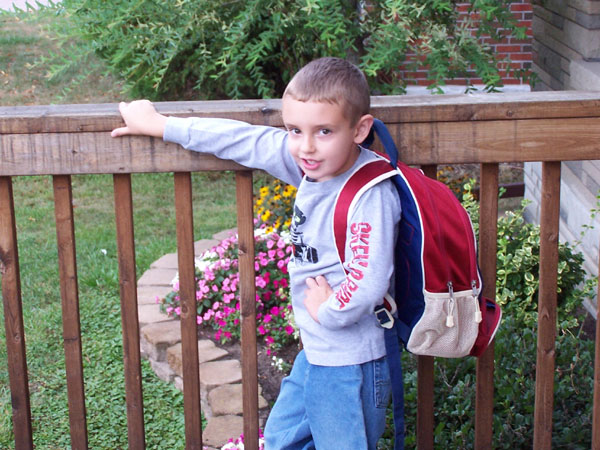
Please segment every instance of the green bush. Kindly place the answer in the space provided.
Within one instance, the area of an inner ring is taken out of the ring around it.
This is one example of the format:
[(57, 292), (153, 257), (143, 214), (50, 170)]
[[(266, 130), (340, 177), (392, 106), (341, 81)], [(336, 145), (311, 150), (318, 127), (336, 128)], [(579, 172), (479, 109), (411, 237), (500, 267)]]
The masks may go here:
[[(64, 0), (57, 11), (68, 16), (73, 26), (54, 30), (60, 34), (64, 50), (62, 55), (57, 55), (53, 73), (63, 73), (67, 67), (80, 64), (91, 51), (105, 59), (112, 70), (125, 79), (131, 95), (159, 99), (267, 98), (280, 96), (291, 76), (306, 63), (320, 56), (347, 57), (356, 61), (367, 75), (375, 93), (390, 94), (404, 92), (408, 80), (401, 78), (401, 64), (409, 70), (427, 66), (432, 89), (437, 89), (448, 79), (465, 76), (481, 78), (490, 91), (501, 85), (500, 68), (507, 67), (508, 61), (501, 61), (481, 36), (525, 38), (525, 27), (518, 27), (509, 9), (509, 0), (471, 0), (470, 9), (482, 21), (476, 26), (469, 20), (459, 22), (456, 2), (449, 0), (390, 0), (366, 2), (355, 0), (251, 0), (244, 2), (197, 0), (179, 0), (175, 2), (115, 0), (108, 4), (101, 0)], [(86, 42), (88, 52), (77, 52), (68, 44), (74, 40)], [(527, 80), (527, 73), (514, 73)]]

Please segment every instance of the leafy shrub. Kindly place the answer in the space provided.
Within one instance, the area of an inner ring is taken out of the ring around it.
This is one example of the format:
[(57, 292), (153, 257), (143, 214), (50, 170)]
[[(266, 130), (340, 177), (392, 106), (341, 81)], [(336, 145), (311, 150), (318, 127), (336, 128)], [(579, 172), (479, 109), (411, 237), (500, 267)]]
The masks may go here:
[[(227, 2), (203, 0), (179, 0), (175, 2), (114, 0), (109, 4), (101, 0), (62, 0), (59, 12), (68, 16), (73, 26), (54, 30), (61, 36), (63, 54), (56, 55), (54, 73), (64, 72), (67, 67), (80, 65), (86, 56), (86, 51), (78, 53), (68, 44), (75, 39), (88, 43), (87, 51), (100, 55), (116, 73), (126, 80), (130, 95), (159, 99), (204, 98), (267, 98), (280, 96), (285, 86), (295, 72), (309, 61), (322, 56), (348, 57), (358, 62), (366, 74), (375, 93), (388, 94), (404, 92), (408, 80), (403, 77), (402, 63), (408, 71), (427, 66), (432, 89), (438, 89), (448, 79), (465, 76), (482, 79), (490, 91), (501, 85), (500, 68), (509, 67), (480, 37), (487, 35), (495, 39), (507, 36), (524, 39), (526, 30), (519, 26), (509, 10), (510, 0), (473, 0), (469, 6), (472, 16), (481, 18), (476, 27), (470, 19), (458, 22), (458, 2), (447, 0), (428, 1), (408, 0), (364, 1), (308, 0), (251, 0), (243, 2)], [(515, 73), (526, 80), (527, 73)]]

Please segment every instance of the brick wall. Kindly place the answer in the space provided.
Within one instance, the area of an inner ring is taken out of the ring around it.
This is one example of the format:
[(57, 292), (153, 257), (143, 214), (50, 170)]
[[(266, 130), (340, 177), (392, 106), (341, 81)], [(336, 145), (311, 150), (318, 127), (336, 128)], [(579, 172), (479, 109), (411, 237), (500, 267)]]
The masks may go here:
[[(511, 61), (510, 66), (501, 71), (501, 74), (504, 85), (521, 85), (522, 81), (514, 76), (512, 72), (519, 69), (526, 70), (530, 70), (532, 61), (532, 6), (530, 0), (517, 0), (512, 2), (510, 7), (512, 12), (520, 25), (528, 28), (527, 34), (528, 38), (524, 40), (520, 40), (509, 37), (501, 41), (495, 41), (488, 37), (484, 39), (489, 45), (493, 47), (497, 55), (502, 59), (507, 58)], [(427, 86), (432, 83), (427, 79), (427, 68), (425, 67), (415, 71), (406, 71), (402, 75), (409, 85), (418, 86)], [(475, 85), (482, 84), (482, 80), (473, 76), (468, 78), (458, 78), (451, 80), (447, 80), (447, 85), (460, 85), (464, 86), (468, 80)], [(470, 2), (458, 2), (457, 7), (460, 15), (465, 18), (468, 14)], [(478, 18), (475, 14), (471, 18), (476, 22)]]

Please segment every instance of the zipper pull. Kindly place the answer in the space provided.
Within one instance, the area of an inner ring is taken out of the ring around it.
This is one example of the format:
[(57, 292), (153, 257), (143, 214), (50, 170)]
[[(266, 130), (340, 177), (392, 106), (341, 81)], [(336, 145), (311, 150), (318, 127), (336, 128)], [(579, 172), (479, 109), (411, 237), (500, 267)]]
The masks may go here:
[(477, 285), (476, 280), (472, 280), (471, 284), (472, 288), (473, 296), (475, 298), (476, 304), (476, 309), (474, 317), (475, 323), (480, 323), (482, 320), (482, 315), (479, 303), (479, 297), (477, 293)]
[(449, 292), (449, 297), (450, 295), (448, 306), (448, 313), (446, 319), (446, 325), (449, 329), (450, 328), (454, 327), (454, 321), (453, 312), (455, 304), (455, 301), (453, 293), (453, 285), (451, 281), (450, 280), (447, 284)]

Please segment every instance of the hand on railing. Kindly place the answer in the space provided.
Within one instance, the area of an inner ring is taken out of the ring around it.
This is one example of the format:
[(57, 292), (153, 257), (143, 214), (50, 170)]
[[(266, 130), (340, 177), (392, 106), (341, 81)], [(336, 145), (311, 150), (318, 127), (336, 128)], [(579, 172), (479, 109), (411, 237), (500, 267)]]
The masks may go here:
[(129, 103), (121, 102), (119, 105), (119, 110), (127, 126), (114, 129), (111, 133), (111, 137), (118, 137), (126, 135), (144, 135), (162, 138), (167, 117), (157, 112), (153, 104), (148, 100), (137, 100)]

